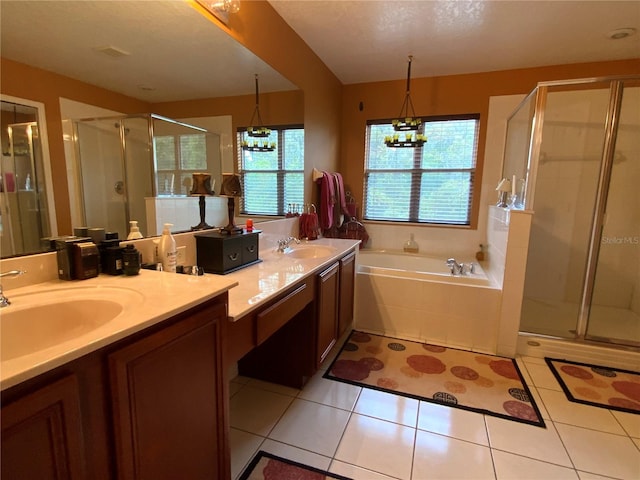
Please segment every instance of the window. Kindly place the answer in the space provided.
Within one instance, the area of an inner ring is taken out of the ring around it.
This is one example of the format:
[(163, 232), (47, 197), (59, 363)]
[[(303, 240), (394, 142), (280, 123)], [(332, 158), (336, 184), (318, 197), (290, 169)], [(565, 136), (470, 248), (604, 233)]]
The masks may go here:
[(206, 133), (175, 135), (163, 135), (154, 137), (153, 142), (157, 176), (157, 183), (156, 187), (157, 195), (188, 195), (192, 180), (192, 173), (208, 171), (207, 156)]
[(368, 220), (457, 225), (470, 225), (470, 219), (477, 151), (479, 115), (472, 115), (422, 118), (422, 131), (427, 137), (427, 141), (422, 148), (389, 148), (384, 143), (385, 136), (393, 136), (394, 132), (390, 121), (369, 121), (367, 127), (365, 168), (364, 177), (364, 219)]
[(254, 139), (248, 136), (246, 129), (238, 129), (239, 172), (243, 188), (243, 194), (240, 200), (240, 210), (242, 214), (265, 215), (285, 215), (289, 204), (302, 204), (304, 200), (304, 130), (302, 126), (271, 128), (271, 133), (269, 137), (258, 139), (261, 146), (265, 141), (270, 144), (275, 143), (276, 149), (271, 152), (255, 152), (242, 150), (240, 146), (244, 140), (252, 146)]

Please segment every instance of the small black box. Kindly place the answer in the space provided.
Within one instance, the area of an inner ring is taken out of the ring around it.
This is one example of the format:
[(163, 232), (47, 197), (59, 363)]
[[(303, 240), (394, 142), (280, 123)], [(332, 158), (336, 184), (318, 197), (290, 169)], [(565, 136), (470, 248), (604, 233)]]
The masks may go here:
[(196, 245), (197, 265), (204, 268), (205, 273), (225, 274), (262, 261), (258, 258), (259, 246), (259, 231), (255, 230), (252, 232), (233, 235), (211, 232), (199, 233), (195, 235)]

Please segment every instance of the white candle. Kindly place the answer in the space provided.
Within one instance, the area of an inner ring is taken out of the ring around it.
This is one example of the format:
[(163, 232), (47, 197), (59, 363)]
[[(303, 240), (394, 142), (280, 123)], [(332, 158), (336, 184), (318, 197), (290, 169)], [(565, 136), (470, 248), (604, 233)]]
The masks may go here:
[(512, 195), (516, 196), (516, 175), (513, 175), (512, 178)]
[(169, 191), (172, 196), (174, 192), (174, 184), (175, 176), (173, 173), (171, 176), (170, 189)]

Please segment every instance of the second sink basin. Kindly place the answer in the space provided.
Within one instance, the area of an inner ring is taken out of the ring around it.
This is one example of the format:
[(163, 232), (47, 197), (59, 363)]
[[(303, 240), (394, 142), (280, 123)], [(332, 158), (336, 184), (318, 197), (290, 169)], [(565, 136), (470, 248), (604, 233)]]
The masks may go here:
[(325, 246), (319, 245), (297, 245), (293, 248), (292, 248), (285, 252), (286, 255), (292, 258), (300, 259), (323, 258), (332, 256), (336, 253), (336, 249), (332, 247)]

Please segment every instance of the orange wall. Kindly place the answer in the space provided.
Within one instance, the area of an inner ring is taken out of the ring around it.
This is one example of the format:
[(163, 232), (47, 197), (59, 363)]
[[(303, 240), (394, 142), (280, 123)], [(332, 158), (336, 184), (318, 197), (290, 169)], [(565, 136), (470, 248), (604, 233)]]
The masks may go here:
[[(255, 95), (245, 95), (243, 96), (211, 98), (186, 101), (156, 103), (152, 105), (153, 112), (172, 118), (183, 118), (209, 116), (231, 115), (233, 132), (238, 127), (248, 126), (255, 108)], [(282, 92), (260, 93), (260, 113), (265, 125), (276, 125), (299, 124), (304, 123), (304, 96), (301, 90)]]
[[(411, 79), (411, 95), (416, 115), (440, 115), (466, 113), (481, 113), (476, 184), (481, 186), (489, 100), (491, 96), (529, 93), (540, 81), (546, 81), (614, 75), (640, 74), (640, 60), (635, 60), (553, 66), (472, 74)], [(367, 120), (391, 118), (398, 116), (405, 95), (406, 79), (401, 80), (347, 85), (343, 86), (342, 105), (342, 136), (340, 168), (346, 184), (358, 203), (362, 206), (364, 158), (364, 141)], [(480, 187), (474, 190), (474, 220), (479, 208)], [(361, 101), (364, 107), (362, 113), (358, 107)]]
[(52, 177), (58, 229), (58, 234), (70, 234), (72, 230), (63, 137), (59, 98), (62, 97), (125, 113), (149, 112), (149, 104), (129, 97), (44, 70), (32, 67), (8, 59), (0, 58), (0, 87), (3, 94), (43, 103), (45, 108)]
[(247, 48), (300, 88), (304, 93), (305, 161), (306, 184), (305, 194), (308, 201), (315, 195), (312, 188), (308, 188), (311, 184), (311, 169), (315, 167), (321, 170), (337, 170), (339, 165), (341, 132), (340, 125), (342, 85), (335, 76), (308, 46), (278, 14), (266, 0), (244, 1), (239, 12), (230, 16), (228, 27), (196, 4), (194, 6)]

